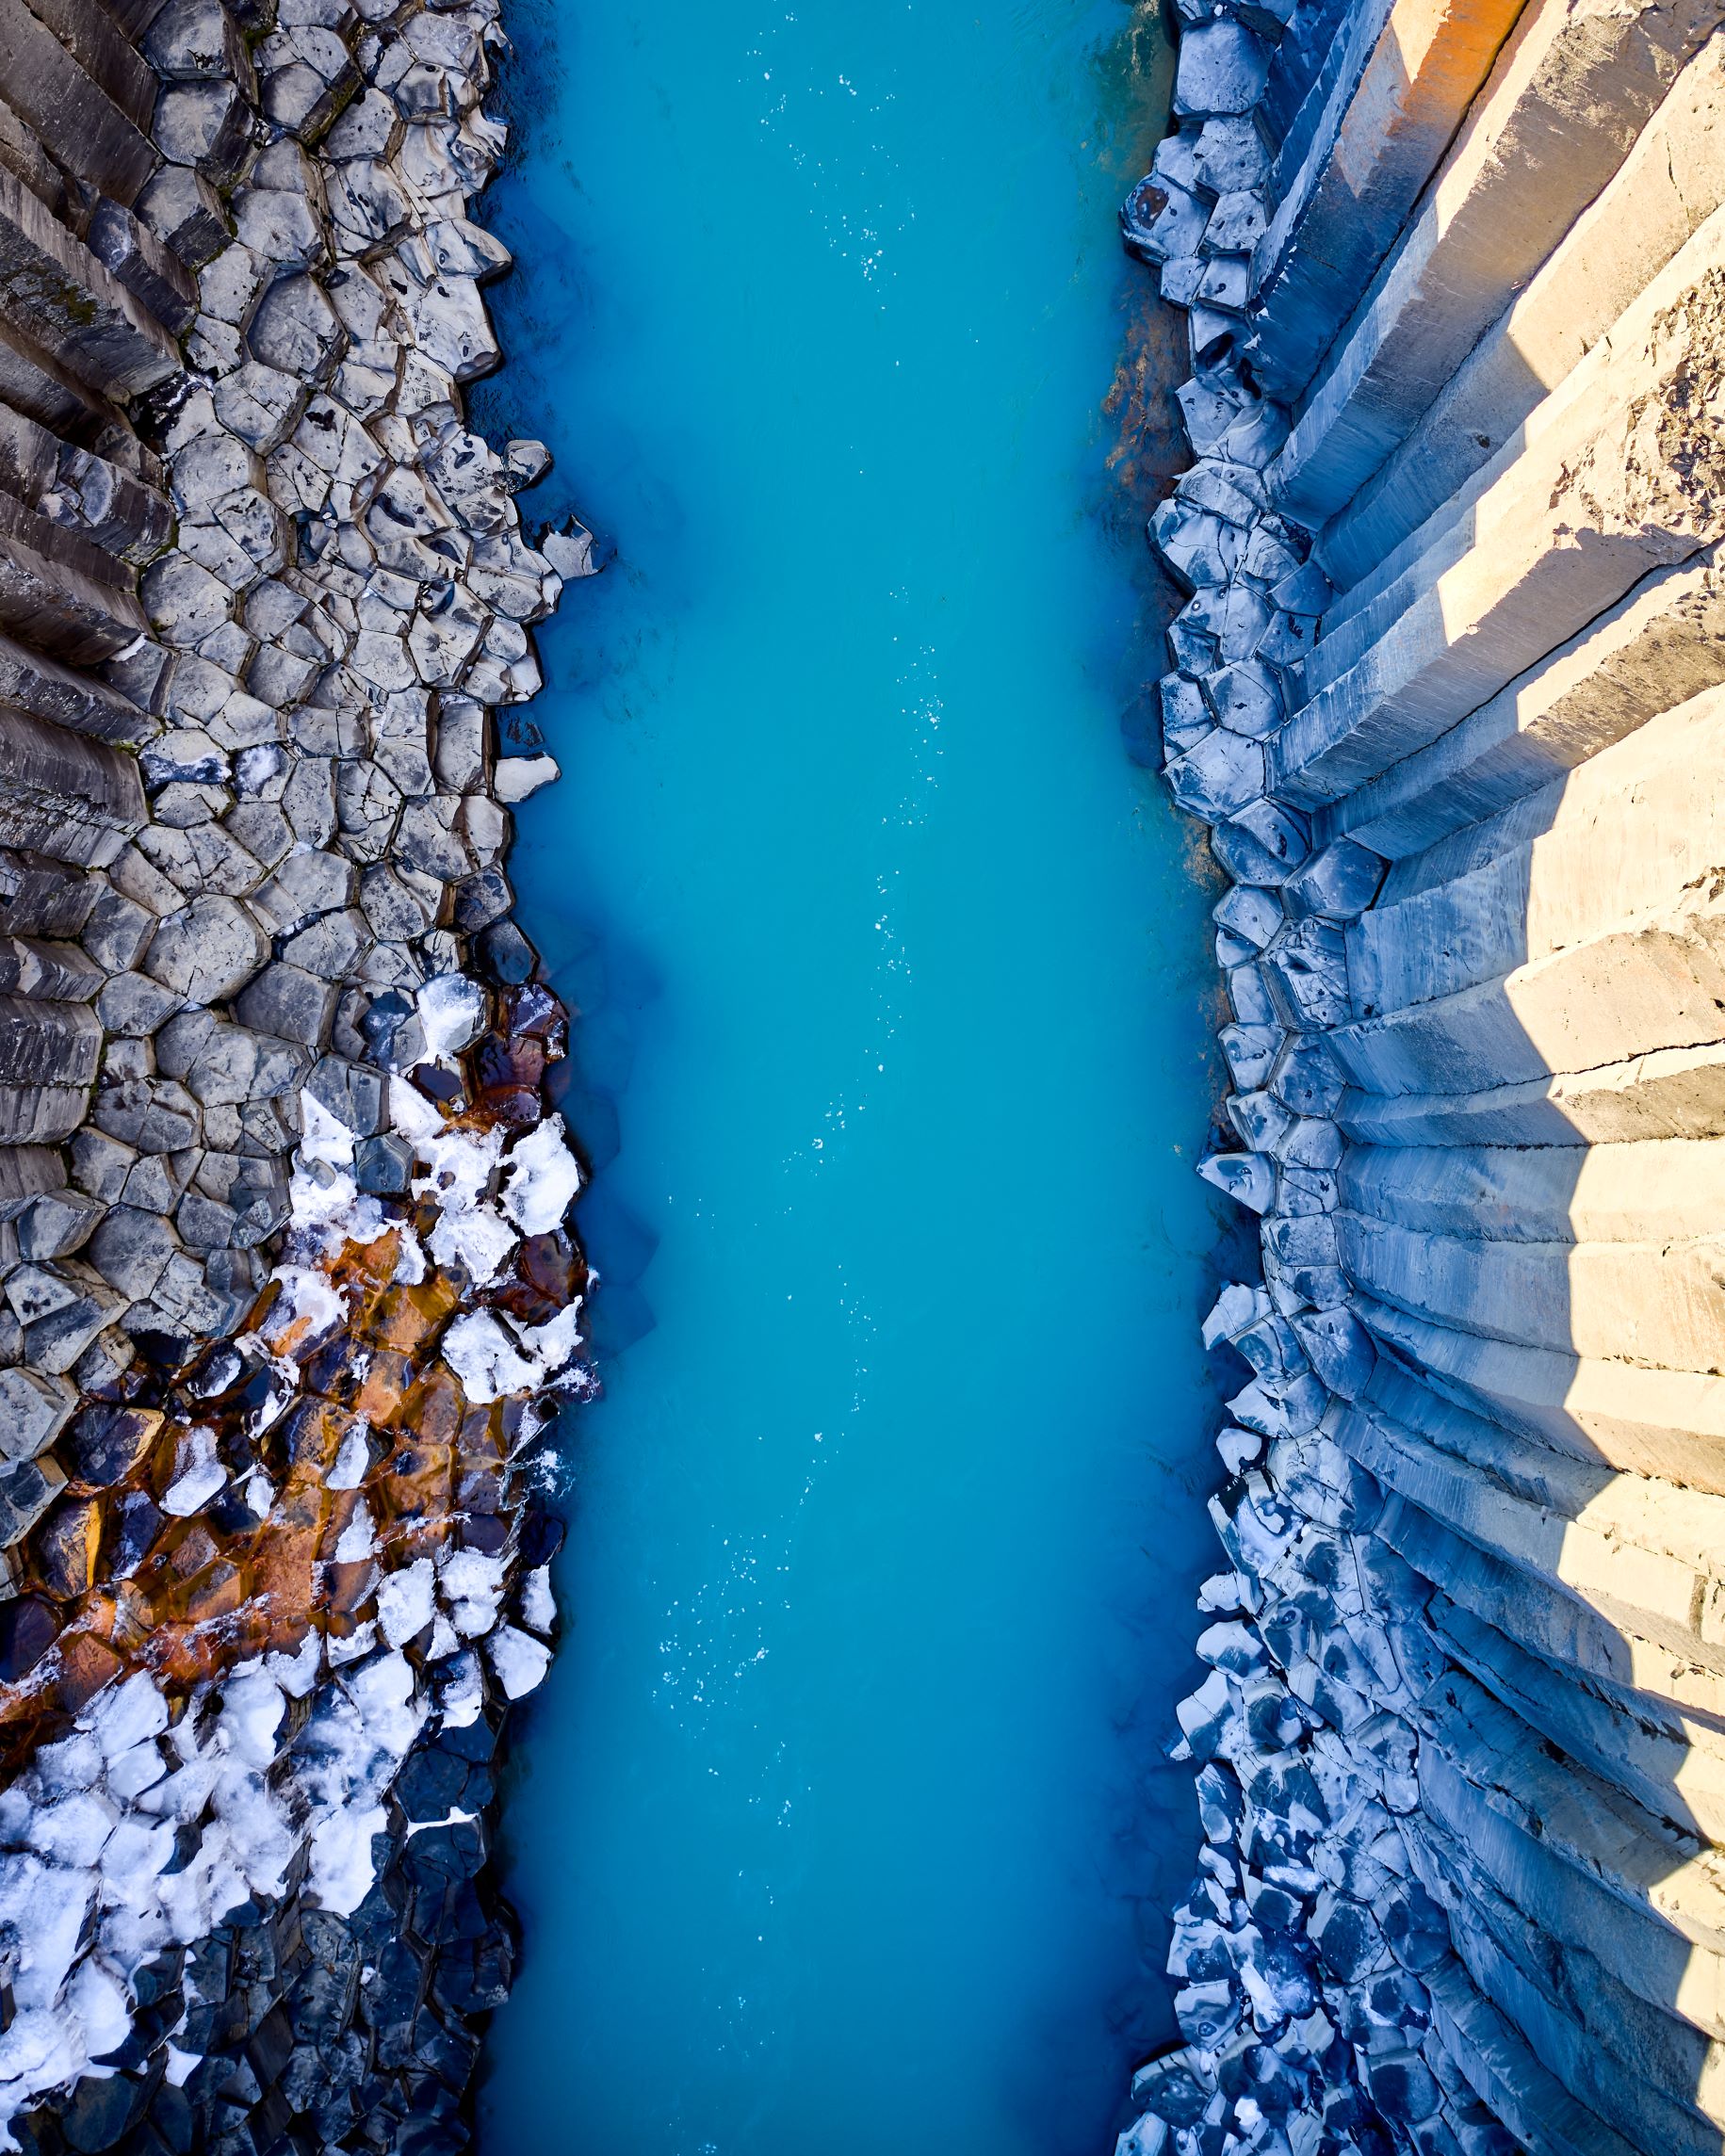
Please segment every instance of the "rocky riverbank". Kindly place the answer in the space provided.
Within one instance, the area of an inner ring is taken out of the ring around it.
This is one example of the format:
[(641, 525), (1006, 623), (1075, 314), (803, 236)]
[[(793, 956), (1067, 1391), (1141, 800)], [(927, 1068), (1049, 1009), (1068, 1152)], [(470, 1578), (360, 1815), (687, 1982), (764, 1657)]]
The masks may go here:
[(581, 1258), (566, 1222), (580, 1173), (544, 1089), (566, 1023), (509, 910), (510, 805), (556, 772), (547, 755), (498, 756), (493, 713), (538, 688), (529, 630), (590, 560), (581, 532), (529, 543), (514, 498), (549, 462), (537, 443), (494, 449), (465, 428), (462, 386), (498, 362), (480, 287), (508, 258), (468, 214), (505, 141), (481, 105), (501, 39), (496, 6), (221, 0), (14, 1), (0, 36), (0, 1511), (8, 1594), (0, 1607), (0, 2125), (38, 2148), (459, 2148), (480, 2018), (508, 1990), (513, 1933), (486, 1878), (493, 1757), (509, 1702), (539, 1682), (556, 1621), (545, 1571), (559, 1531), (533, 1504), (534, 1448), (561, 1395), (580, 1391)]
[(1724, 1111), (1716, 927), (1720, 856), (1719, 341), (1721, 34), (1717, 6), (1183, 4), (1175, 129), (1124, 210), (1125, 237), (1188, 320), (1193, 373), (1179, 394), (1195, 458), (1150, 535), (1186, 593), (1160, 689), (1164, 771), (1232, 883), (1214, 913), (1228, 997), (1226, 1134), (1202, 1172), (1261, 1222), (1261, 1272), (1223, 1288), (1204, 1334), (1246, 1377), (1217, 1442), (1229, 1480), (1211, 1506), (1227, 1561), (1203, 1592), (1205, 1682), (1180, 1710), (1205, 1843), (1171, 1956), (1185, 2046), (1144, 2067), (1120, 2156), (1206, 2150), (1717, 2150), (1719, 2136), (1720, 1559), (1718, 1199)]

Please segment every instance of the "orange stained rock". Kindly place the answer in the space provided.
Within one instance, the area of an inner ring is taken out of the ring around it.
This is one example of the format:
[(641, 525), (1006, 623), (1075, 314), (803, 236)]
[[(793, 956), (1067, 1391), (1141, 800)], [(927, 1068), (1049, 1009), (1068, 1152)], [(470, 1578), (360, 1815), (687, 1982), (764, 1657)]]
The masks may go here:
[(321, 1537), (319, 1524), (278, 1524), (274, 1518), (257, 1539), (253, 1571), (256, 1591), (269, 1601), (272, 1625), (284, 1619), (301, 1621), (301, 1637), (315, 1602), (317, 1554)]
[(448, 1514), (434, 1518), (415, 1518), (392, 1524), (388, 1530), (387, 1548), (392, 1569), (399, 1568), (424, 1557), (436, 1558), (440, 1551), (452, 1546), (454, 1522)]
[(171, 1594), (173, 1581), (185, 1581), (200, 1572), (220, 1554), (210, 1528), (201, 1519), (172, 1522), (161, 1536), (148, 1572), (140, 1570), (139, 1582), (142, 1586), (151, 1573), (159, 1578), (163, 1591)]
[(365, 1377), (350, 1404), (353, 1413), (376, 1428), (388, 1427), (403, 1410), (416, 1376), (415, 1368), (406, 1355), (392, 1349), (371, 1348)]
[(0, 1770), (8, 1781), (24, 1769), (38, 1747), (66, 1733), (71, 1719), (50, 1704), (45, 1693), (24, 1686), (8, 1686), (5, 1699), (0, 1701)]
[(498, 1459), (506, 1458), (509, 1448), (503, 1434), (502, 1402), (470, 1407), (463, 1417), (458, 1440), (459, 1451), (464, 1455)]
[[(339, 1287), (351, 1289), (355, 1297), (375, 1296), (391, 1283), (399, 1261), (403, 1240), (399, 1229), (392, 1228), (368, 1241), (347, 1240), (326, 1269)], [(357, 1301), (350, 1305), (351, 1316), (360, 1321), (365, 1311)]]
[(333, 1329), (319, 1324), (312, 1315), (299, 1310), (282, 1296), (279, 1283), (271, 1282), (260, 1297), (252, 1327), (279, 1357), (301, 1359)]
[(459, 1510), (500, 1513), (505, 1510), (511, 1477), (506, 1467), (496, 1463), (464, 1459), (460, 1464), (455, 1491), (455, 1504)]
[(402, 1447), (389, 1458), (372, 1491), (381, 1513), (391, 1521), (434, 1518), (448, 1513), (452, 1502), (453, 1453), (449, 1447)]
[(229, 1614), (238, 1609), (249, 1588), (249, 1569), (223, 1559), (219, 1560), (185, 1584), (175, 1598), (178, 1605), (173, 1613), (194, 1625), (202, 1625), (216, 1617)]
[(92, 1632), (81, 1631), (61, 1638), (57, 1647), (58, 1669), (54, 1690), (57, 1703), (67, 1713), (76, 1714), (95, 1694), (125, 1669), (124, 1660)]
[(44, 1591), (61, 1599), (70, 1599), (89, 1592), (97, 1578), (103, 1529), (103, 1513), (100, 1501), (92, 1497), (72, 1497), (57, 1503), (33, 1533), (33, 1569)]
[(135, 1656), (146, 1645), (151, 1635), (151, 1605), (131, 1581), (120, 1582), (98, 1602), (87, 1605), (84, 1617), (120, 1654)]
[(144, 1661), (160, 1685), (171, 1693), (183, 1694), (212, 1680), (240, 1659), (216, 1627), (187, 1622), (164, 1623), (152, 1637)]
[(350, 1411), (314, 1396), (300, 1400), (268, 1435), (268, 1442), (289, 1469), (311, 1467), (321, 1473), (333, 1466), (355, 1420)]
[(346, 1331), (356, 1339), (365, 1337), (378, 1305), (389, 1289), (398, 1265), (401, 1247), (401, 1235), (393, 1231), (367, 1244), (348, 1243), (326, 1269), (344, 1300), (348, 1314)]
[(332, 1620), (339, 1620), (342, 1630), (350, 1629), (380, 1582), (382, 1574), (374, 1561), (368, 1558), (361, 1561), (326, 1564), (323, 1568), (322, 1606)]
[(398, 1285), (387, 1289), (380, 1298), (368, 1320), (367, 1336), (374, 1343), (411, 1355), (425, 1348), (453, 1313), (459, 1299), (459, 1288), (452, 1278), (438, 1273), (417, 1285)]
[(460, 1431), (467, 1403), (459, 1383), (446, 1366), (440, 1363), (433, 1366), (415, 1387), (403, 1404), (401, 1419), (417, 1437), (435, 1444), (453, 1444)]
[(290, 1656), (297, 1654), (307, 1635), (316, 1628), (309, 1608), (280, 1606), (264, 1597), (260, 1589), (260, 1601), (255, 1605), (261, 1630), (258, 1653), (278, 1653)]
[(321, 1466), (314, 1462), (291, 1467), (271, 1514), (269, 1538), (308, 1530), (316, 1539), (320, 1534), (329, 1505), (329, 1495), (324, 1484)]
[[(300, 1367), (299, 1396), (268, 1430), (252, 1433), (268, 1373), (254, 1363), (219, 1396), (199, 1388), (207, 1355), (174, 1377), (137, 1362), (112, 1396), (88, 1398), (46, 1462), (76, 1478), (29, 1540), (24, 1586), (41, 1608), (49, 1645), (15, 1682), (0, 1683), (0, 1765), (14, 1772), (106, 1683), (132, 1669), (148, 1669), (175, 1703), (250, 1656), (297, 1650), (314, 1628), (350, 1638), (367, 1613), (383, 1572), (460, 1546), (503, 1548), (513, 1480), (507, 1465), (530, 1413), (524, 1398), (470, 1407), (455, 1374), (435, 1358), (437, 1337), (459, 1306), (472, 1306), (471, 1284), (458, 1269), (413, 1285), (395, 1282), (404, 1237), (394, 1229), (367, 1243), (349, 1242), (320, 1265), (345, 1309), (336, 1331), (292, 1313), (272, 1282), (254, 1304), (247, 1328)], [(462, 1128), (519, 1120), (530, 1103), (513, 1091), (543, 1068), (539, 1038), (552, 1059), (562, 1052), (561, 1007), (538, 987), (512, 993), (537, 1037), (487, 1046), (484, 1075), (497, 1097), (454, 1119)], [(513, 1285), (497, 1291), (532, 1321), (586, 1280), (579, 1247), (561, 1234), (525, 1244)], [(190, 1521), (165, 1517), (156, 1503), (184, 1467), (188, 1431), (208, 1427), (232, 1478), (227, 1498)], [(363, 1494), (380, 1531), (378, 1555), (338, 1562), (333, 1554), (363, 1495), (328, 1489), (328, 1474), (355, 1429), (366, 1434)], [(253, 1462), (263, 1467), (278, 1494), (261, 1526), (235, 1498)], [(428, 1233), (437, 1210), (429, 1198), (416, 1207), (413, 1224)]]

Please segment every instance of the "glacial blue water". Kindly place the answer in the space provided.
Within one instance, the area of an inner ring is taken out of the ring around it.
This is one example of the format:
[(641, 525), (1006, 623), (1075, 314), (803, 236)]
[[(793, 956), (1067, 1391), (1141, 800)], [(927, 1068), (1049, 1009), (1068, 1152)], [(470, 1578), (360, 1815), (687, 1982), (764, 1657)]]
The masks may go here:
[(1151, 11), (1114, 0), (512, 0), (513, 159), (486, 213), (524, 266), (492, 296), (511, 364), (476, 402), (489, 430), (544, 434), (559, 461), (529, 511), (581, 511), (616, 556), (542, 637), (549, 687), (532, 712), (566, 774), (518, 817), (521, 915), (581, 1017), (568, 1109), (599, 1170), (580, 1219), (606, 1284), (594, 1312), (608, 1396), (571, 1418), (561, 1655), (523, 1720), (507, 1804), (508, 1888), (525, 1923), (525, 1970), (492, 2033), (480, 2125), (489, 2156), (1085, 2156), (1110, 2148), (1131, 2064), (1173, 2031), (1160, 1961), (1196, 1839), (1189, 1772), (1164, 1760), (1174, 1699), (1195, 1681), (1193, 1588), (1212, 1564), (1213, 1395), (1196, 1336), (1217, 1228), (1194, 1170), (1213, 1090), (1208, 927), (1184, 831), (1120, 744), (1121, 706), (1159, 662), (1141, 620), (1153, 598), (1140, 529), (1106, 464), (1120, 422), (1102, 411), (1142, 284), (1118, 253), (1114, 207), (1160, 132), (1166, 58)]

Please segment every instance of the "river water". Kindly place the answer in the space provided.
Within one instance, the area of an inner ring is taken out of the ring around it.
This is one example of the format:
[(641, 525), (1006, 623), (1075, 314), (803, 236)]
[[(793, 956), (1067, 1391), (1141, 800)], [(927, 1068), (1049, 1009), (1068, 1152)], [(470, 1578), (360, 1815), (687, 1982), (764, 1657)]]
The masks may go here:
[(542, 638), (549, 689), (531, 709), (566, 775), (522, 810), (513, 866), (525, 922), (581, 1017), (569, 1111), (599, 1171), (580, 1219), (605, 1284), (594, 1311), (607, 1398), (571, 1418), (561, 1654), (520, 1730), (504, 1844), (528, 1953), (516, 1994), (494, 2027), (480, 2123), (492, 2156), (1085, 2156), (1110, 2148), (1131, 2063), (1169, 2034), (1164, 1913), (1190, 1874), (1196, 1829), (1189, 1772), (1164, 1760), (1175, 1696), (1195, 1683), (1193, 1589), (1216, 1556), (1204, 1511), (1215, 1407), (1196, 1340), (1216, 1227), (1195, 1174), (1212, 1093), (1208, 926), (1185, 833), (1120, 742), (1121, 706), (1157, 666), (1142, 531), (1106, 460), (1120, 423), (1102, 410), (1142, 287), (1118, 252), (1113, 208), (1160, 133), (1168, 68), (1152, 13), (1118, 0), (512, 0), (513, 159), (486, 213), (524, 266), (492, 296), (511, 364), (476, 401), (487, 430), (544, 435), (559, 462), (529, 511), (579, 510), (616, 556)]

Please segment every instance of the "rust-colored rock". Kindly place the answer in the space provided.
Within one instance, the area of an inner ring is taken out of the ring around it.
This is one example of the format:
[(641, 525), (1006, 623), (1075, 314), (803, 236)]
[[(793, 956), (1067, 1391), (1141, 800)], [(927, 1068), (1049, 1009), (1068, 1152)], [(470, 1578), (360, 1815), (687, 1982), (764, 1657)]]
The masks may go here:
[(93, 1695), (125, 1670), (125, 1659), (90, 1631), (81, 1631), (62, 1641), (58, 1657), (59, 1666), (56, 1689), (58, 1703), (67, 1713), (76, 1714)]
[(376, 1429), (387, 1428), (402, 1415), (417, 1372), (408, 1356), (393, 1349), (371, 1348), (364, 1379), (350, 1403), (353, 1414)]
[(37, 1578), (47, 1594), (69, 1601), (90, 1591), (98, 1576), (104, 1521), (101, 1504), (93, 1496), (63, 1498), (49, 1513), (32, 1536), (32, 1564)]
[(460, 1293), (453, 1280), (441, 1274), (415, 1286), (399, 1285), (384, 1292), (369, 1320), (366, 1336), (375, 1343), (411, 1356), (422, 1353), (454, 1312)]

